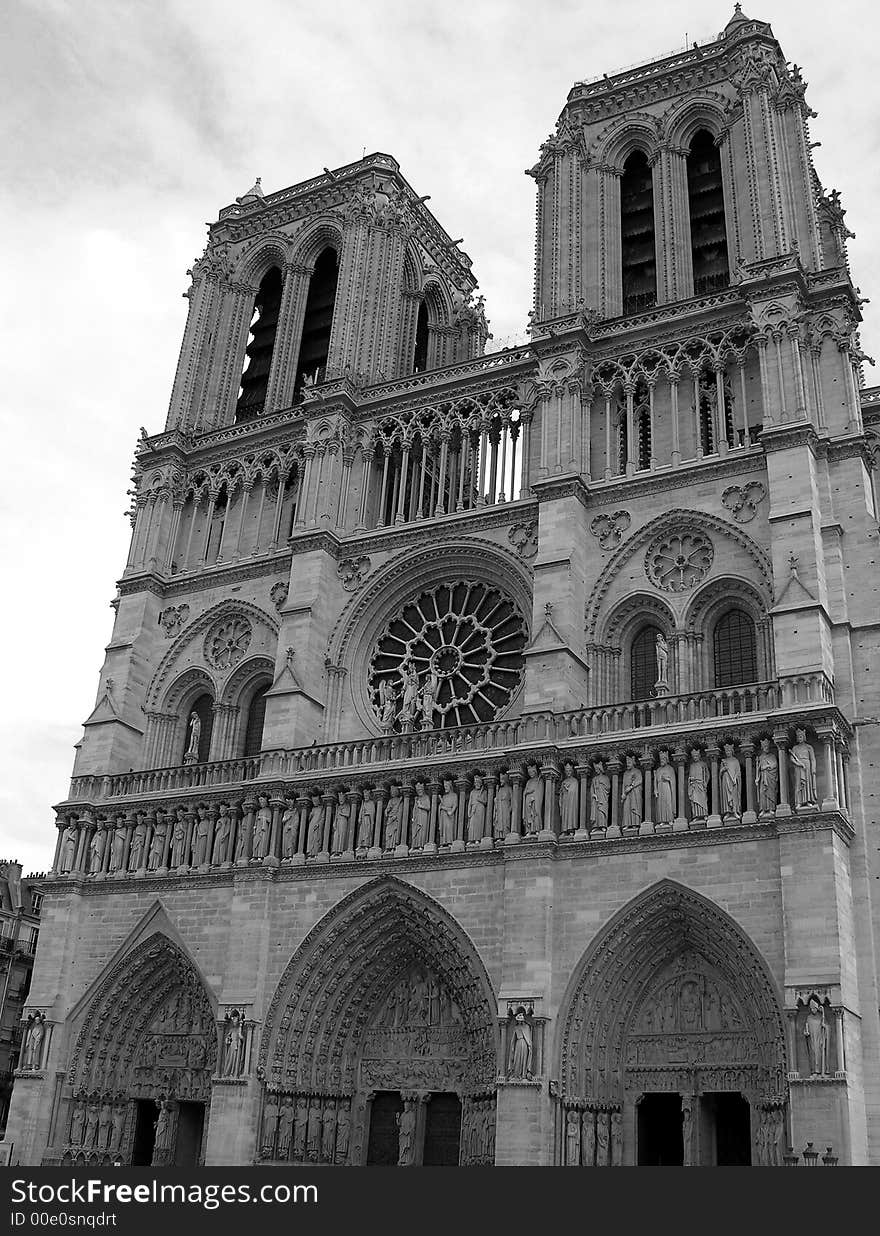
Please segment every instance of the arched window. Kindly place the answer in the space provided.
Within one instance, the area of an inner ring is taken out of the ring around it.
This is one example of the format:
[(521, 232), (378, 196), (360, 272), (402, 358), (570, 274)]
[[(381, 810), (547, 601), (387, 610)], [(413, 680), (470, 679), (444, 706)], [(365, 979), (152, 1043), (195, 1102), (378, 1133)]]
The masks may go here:
[(266, 695), (269, 689), (269, 683), (265, 683), (255, 691), (249, 704), (245, 726), (243, 756), (247, 757), (259, 754), (261, 748), (266, 706)]
[(729, 283), (729, 270), (720, 154), (711, 133), (700, 129), (692, 139), (687, 160), (687, 175), (694, 288), (694, 295), (704, 295), (712, 291), (727, 287)]
[(215, 499), (205, 551), (205, 562), (210, 564), (217, 561), (222, 543), (224, 530), (228, 508), (228, 494), (225, 486)]
[(255, 299), (254, 311), (246, 353), (247, 359), (242, 376), (235, 418), (237, 423), (259, 416), (264, 409), (271, 363), (275, 344), (282, 291), (282, 278), (280, 270), (273, 266), (263, 277)]
[(193, 731), (191, 720), (193, 714), (197, 715), (199, 723), (196, 747), (197, 760), (192, 762), (204, 763), (208, 761), (210, 752), (213, 722), (213, 700), (210, 694), (204, 693), (194, 701), (185, 719), (183, 757), (189, 752)]
[(420, 305), (417, 320), (413, 369), (413, 373), (422, 373), (427, 369), (428, 355), (429, 327), (427, 303), (423, 300)]
[(757, 681), (757, 656), (755, 623), (750, 616), (740, 609), (732, 609), (724, 614), (715, 626), (713, 646), (715, 687), (724, 687), (747, 684)]
[(322, 381), (325, 376), (328, 357), (338, 276), (338, 262), (336, 250), (328, 246), (318, 257), (310, 281), (306, 304), (295, 385), (295, 395), (298, 395), (304, 385)]
[(632, 643), (630, 657), (631, 683), (631, 700), (637, 701), (651, 698), (657, 678), (656, 637), (660, 633), (659, 628), (654, 625), (647, 625), (637, 633)]
[(623, 312), (627, 316), (656, 304), (657, 289), (653, 185), (652, 170), (643, 151), (635, 151), (626, 159), (620, 185)]
[(628, 435), (628, 425), (626, 403), (626, 397), (622, 394), (618, 397), (617, 406), (617, 471), (620, 476), (625, 475), (629, 452)]
[(650, 396), (647, 384), (643, 381), (638, 382), (634, 396), (634, 422), (637, 444), (637, 469), (646, 470), (651, 468), (652, 450)]

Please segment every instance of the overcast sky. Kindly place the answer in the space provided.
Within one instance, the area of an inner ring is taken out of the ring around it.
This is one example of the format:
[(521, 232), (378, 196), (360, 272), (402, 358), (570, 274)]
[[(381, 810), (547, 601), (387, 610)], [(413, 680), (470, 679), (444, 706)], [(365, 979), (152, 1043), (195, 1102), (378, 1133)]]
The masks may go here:
[[(0, 121), (0, 267), (2, 278), (4, 483), (1, 491), (4, 696), (0, 717), (0, 858), (20, 858), (29, 870), (49, 867), (54, 846), (52, 803), (64, 799), (80, 725), (93, 707), (99, 669), (112, 627), (110, 604), (127, 552), (126, 492), (138, 426), (162, 430), (185, 317), (185, 271), (204, 246), (205, 223), (261, 176), (267, 193), (378, 150), (390, 153), (453, 237), (464, 236), (497, 342), (522, 333), (531, 298), (535, 185), (523, 175), (556, 119), (571, 83), (713, 37), (733, 14), (731, 3), (561, 0), (363, 0), (6, 0), (0, 54), (4, 99)], [(817, 167), (824, 184), (840, 189), (856, 239), (849, 248), (856, 282), (880, 303), (880, 229), (872, 226), (880, 193), (880, 78), (876, 67), (877, 0), (763, 0), (746, 14), (770, 21), (787, 57), (802, 66), (809, 89)], [(863, 335), (864, 350), (880, 354), (879, 314), (869, 305)]]

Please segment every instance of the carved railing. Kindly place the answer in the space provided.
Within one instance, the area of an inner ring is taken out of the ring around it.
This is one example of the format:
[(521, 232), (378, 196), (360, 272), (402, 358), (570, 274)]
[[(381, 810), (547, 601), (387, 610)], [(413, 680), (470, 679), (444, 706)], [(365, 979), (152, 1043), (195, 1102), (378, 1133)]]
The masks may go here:
[(262, 777), (289, 777), (303, 774), (340, 773), (415, 760), (440, 761), (459, 754), (500, 753), (528, 745), (565, 743), (575, 739), (595, 739), (598, 744), (612, 736), (664, 727), (698, 726), (748, 714), (768, 714), (784, 708), (833, 704), (832, 686), (823, 674), (815, 673), (742, 686), (557, 712), (544, 709), (515, 718), (440, 730), (389, 735), (289, 749), (273, 749), (245, 758), (104, 775), (92, 774), (72, 778), (68, 801), (91, 801), (199, 789), (252, 781)]

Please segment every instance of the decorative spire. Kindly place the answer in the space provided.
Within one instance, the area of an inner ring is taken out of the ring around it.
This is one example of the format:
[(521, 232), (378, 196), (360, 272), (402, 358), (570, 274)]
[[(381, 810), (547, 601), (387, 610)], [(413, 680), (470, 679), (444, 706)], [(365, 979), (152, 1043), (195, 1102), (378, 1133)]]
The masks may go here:
[(741, 4), (737, 2), (734, 9), (734, 13), (725, 28), (723, 34), (726, 36), (743, 24), (745, 24), (750, 20), (742, 11)]
[(263, 200), (264, 198), (264, 193), (261, 187), (261, 177), (257, 177), (253, 186), (243, 195), (236, 199), (237, 204), (241, 205)]

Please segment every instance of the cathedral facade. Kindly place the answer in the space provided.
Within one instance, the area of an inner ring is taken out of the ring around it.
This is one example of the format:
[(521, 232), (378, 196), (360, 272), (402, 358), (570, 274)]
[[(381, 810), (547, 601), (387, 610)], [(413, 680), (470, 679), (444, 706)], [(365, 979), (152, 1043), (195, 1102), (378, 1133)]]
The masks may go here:
[(876, 768), (880, 752), (877, 477), (880, 392), (864, 389), (843, 208), (814, 171), (804, 82), (766, 25), (738, 9), (716, 41), (574, 87), (530, 174), (537, 184), (535, 293), (527, 345), (492, 352), (471, 262), (384, 153), (268, 195), (257, 185), (221, 212), (191, 273), (188, 316), (166, 426), (136, 448), (131, 541), (95, 707), (84, 726), (44, 893), (40, 942), (24, 1020), (41, 1033), (22, 1047), (6, 1134), (22, 1164), (764, 1165), (880, 1162)]

